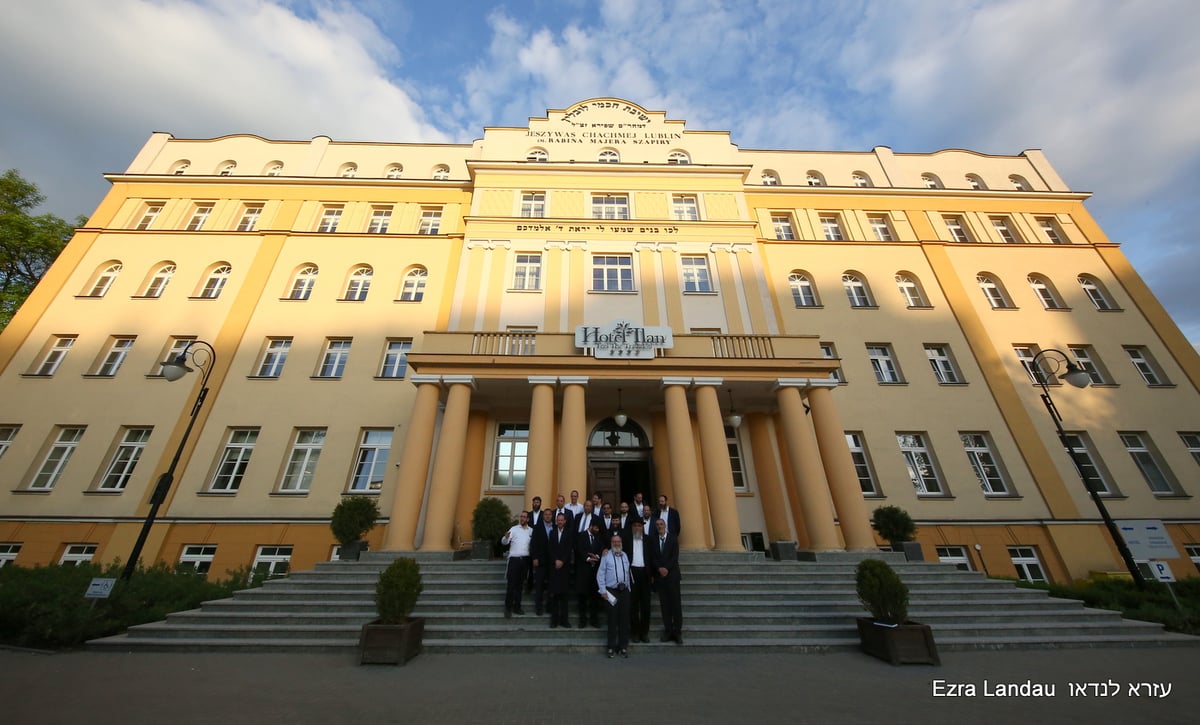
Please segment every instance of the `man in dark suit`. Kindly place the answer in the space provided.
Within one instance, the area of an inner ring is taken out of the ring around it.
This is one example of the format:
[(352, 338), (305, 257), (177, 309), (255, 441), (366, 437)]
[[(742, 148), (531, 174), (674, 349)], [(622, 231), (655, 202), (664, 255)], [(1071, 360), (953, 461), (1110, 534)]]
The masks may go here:
[(534, 593), (535, 613), (539, 616), (543, 614), (546, 602), (545, 598), (550, 569), (549, 548), (550, 537), (555, 528), (554, 517), (550, 510), (543, 510), (543, 519), (534, 524), (531, 546), (531, 559), (534, 581)]
[(553, 511), (553, 515), (556, 520), (558, 514), (563, 513), (567, 515), (567, 524), (568, 528), (573, 530), (572, 523), (575, 516), (574, 512), (565, 505), (565, 498), (561, 495), (559, 495), (556, 500), (556, 507)]
[(603, 553), (607, 547), (600, 531), (600, 520), (595, 518), (586, 534), (578, 535), (576, 541), (576, 580), (579, 616), (579, 627), (585, 627), (590, 622), (593, 627), (599, 627), (598, 607), (599, 600), (596, 588), (596, 573)]
[(636, 642), (649, 642), (649, 634), (651, 605), (651, 572), (652, 554), (651, 537), (644, 536), (644, 525), (642, 519), (632, 517), (632, 528), (629, 538), (624, 545), (625, 553), (629, 559), (633, 581), (631, 615), (631, 639)]
[(597, 514), (593, 512), (593, 508), (590, 500), (585, 500), (583, 507), (583, 513), (573, 519), (571, 528), (573, 533), (580, 535), (587, 534), (593, 520), (598, 520)]
[(570, 628), (568, 616), (569, 564), (573, 557), (573, 537), (566, 525), (566, 515), (561, 515), (557, 518), (555, 530), (550, 534), (548, 545), (548, 587), (549, 597), (548, 608), (551, 618), (550, 628), (561, 626)]
[(682, 622), (678, 538), (669, 532), (667, 519), (659, 518), (656, 522), (658, 532), (650, 546), (654, 580), (659, 597), (661, 614), (664, 627), (664, 632), (660, 641), (664, 642), (674, 640), (679, 644), (683, 643), (681, 632)]
[(672, 508), (668, 504), (668, 499), (666, 495), (660, 495), (658, 500), (659, 502), (659, 508), (656, 514), (656, 518), (666, 520), (668, 525), (668, 532), (677, 540), (681, 533), (681, 524), (678, 511)]

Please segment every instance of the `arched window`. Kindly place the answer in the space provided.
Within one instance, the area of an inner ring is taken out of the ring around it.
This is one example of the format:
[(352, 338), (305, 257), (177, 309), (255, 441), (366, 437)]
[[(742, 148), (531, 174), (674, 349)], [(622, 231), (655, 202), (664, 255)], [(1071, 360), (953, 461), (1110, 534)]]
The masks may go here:
[(965, 178), (969, 187), (975, 190), (988, 190), (986, 184), (978, 174), (967, 174)]
[(392, 164), (387, 167), (385, 174), (386, 178), (391, 179), (400, 179), (404, 168), (399, 164)]
[(190, 161), (186, 160), (178, 160), (172, 167), (172, 173), (175, 175), (183, 175), (190, 167)]
[(1030, 191), (1032, 188), (1029, 183), (1023, 176), (1013, 174), (1009, 176), (1010, 182), (1015, 190), (1022, 191)]
[(143, 296), (149, 298), (160, 298), (162, 295), (176, 271), (176, 265), (171, 262), (166, 262), (161, 264), (152, 274), (144, 290)]
[(669, 153), (667, 159), (667, 164), (682, 165), (691, 164), (689, 155), (685, 152), (680, 150), (676, 150)]
[(773, 186), (780, 185), (780, 178), (777, 172), (770, 170), (764, 170), (761, 175), (761, 184), (765, 186)]
[(352, 270), (349, 276), (343, 300), (352, 301), (362, 301), (366, 299), (368, 294), (373, 276), (373, 269), (368, 265), (359, 265)]
[(600, 152), (597, 160), (601, 163), (619, 163), (619, 156), (618, 152), (612, 149), (605, 149)]
[(449, 180), (450, 176), (449, 166), (444, 165), (438, 165), (433, 169), (432, 176), (433, 180), (442, 181)]
[(788, 281), (796, 307), (820, 307), (819, 299), (811, 277), (807, 272), (796, 270), (789, 274)]
[(543, 163), (548, 162), (548, 153), (545, 149), (539, 148), (534, 148), (529, 150), (526, 157), (526, 161), (530, 162)]
[(853, 186), (861, 188), (869, 188), (873, 186), (873, 183), (870, 178), (869, 175), (861, 171), (857, 171), (853, 173), (852, 178)]
[(825, 178), (820, 172), (813, 170), (809, 170), (806, 174), (806, 181), (807, 185), (817, 187), (826, 185)]
[(1087, 296), (1097, 310), (1106, 311), (1119, 309), (1112, 297), (1108, 292), (1103, 283), (1093, 276), (1084, 274), (1077, 277), (1078, 281)]
[(895, 279), (898, 289), (907, 307), (914, 308), (918, 308), (929, 307), (929, 304), (916, 277), (910, 273), (904, 272), (896, 273)]
[(288, 295), (288, 299), (293, 300), (306, 300), (310, 298), (313, 289), (319, 273), (319, 268), (315, 265), (309, 264), (301, 267), (294, 276), (292, 282)]
[(280, 176), (284, 168), (283, 162), (275, 161), (270, 163), (265, 167), (264, 174), (268, 176)]
[(231, 161), (227, 161), (219, 166), (218, 175), (223, 176), (231, 176), (237, 167), (236, 162)]
[(991, 308), (996, 309), (1005, 309), (1014, 308), (1010, 298), (997, 278), (989, 274), (981, 273), (976, 278), (979, 286)]
[(649, 439), (643, 428), (632, 419), (627, 419), (624, 425), (618, 425), (612, 416), (599, 422), (592, 430), (588, 438), (588, 446), (595, 448), (649, 448)]
[(207, 275), (197, 296), (202, 299), (215, 299), (219, 297), (231, 274), (233, 268), (228, 263), (222, 262), (215, 265)]
[(418, 302), (422, 300), (426, 285), (428, 274), (427, 270), (422, 267), (415, 267), (406, 274), (404, 278), (400, 297), (400, 301)]
[(102, 266), (89, 286), (88, 290), (84, 296), (101, 298), (105, 296), (123, 267), (120, 262), (113, 261), (106, 263)]
[(358, 166), (353, 163), (348, 163), (343, 165), (339, 171), (339, 176), (343, 178), (355, 178), (358, 172)]
[(929, 189), (942, 189), (944, 186), (939, 178), (935, 174), (929, 173), (921, 174), (921, 179), (924, 186)]
[(874, 303), (864, 277), (857, 273), (853, 272), (847, 272), (842, 275), (842, 283), (851, 307), (857, 308), (870, 307), (875, 307)]
[(1059, 309), (1065, 309), (1066, 307), (1057, 291), (1049, 280), (1041, 274), (1030, 274), (1027, 278), (1028, 282), (1041, 303), (1044, 309), (1050, 310)]

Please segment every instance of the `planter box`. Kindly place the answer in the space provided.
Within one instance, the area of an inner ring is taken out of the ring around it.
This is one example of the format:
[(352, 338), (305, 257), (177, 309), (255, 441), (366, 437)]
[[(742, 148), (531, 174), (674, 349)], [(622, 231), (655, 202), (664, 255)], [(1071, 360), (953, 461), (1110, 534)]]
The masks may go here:
[(797, 555), (796, 542), (792, 541), (773, 541), (770, 546), (770, 550), (772, 558), (777, 561), (797, 561)]
[(471, 557), (472, 560), (491, 560), (493, 551), (492, 543), (488, 540), (476, 540), (472, 542)]
[(913, 540), (908, 542), (903, 542), (894, 546), (894, 550), (901, 551), (905, 554), (906, 560), (916, 562), (925, 560), (921, 543)]
[(360, 636), (360, 664), (390, 664), (403, 665), (421, 652), (425, 619), (418, 617), (410, 617), (407, 623), (395, 625), (382, 624), (379, 620), (363, 625)]
[(362, 552), (366, 551), (368, 547), (368, 542), (364, 540), (360, 540), (347, 544), (340, 545), (338, 559), (340, 561), (359, 561)]
[(893, 665), (910, 664), (929, 664), (940, 666), (940, 661), (934, 641), (931, 628), (927, 625), (914, 622), (907, 622), (901, 625), (889, 626), (877, 624), (869, 617), (857, 618), (857, 626), (863, 652), (889, 662)]

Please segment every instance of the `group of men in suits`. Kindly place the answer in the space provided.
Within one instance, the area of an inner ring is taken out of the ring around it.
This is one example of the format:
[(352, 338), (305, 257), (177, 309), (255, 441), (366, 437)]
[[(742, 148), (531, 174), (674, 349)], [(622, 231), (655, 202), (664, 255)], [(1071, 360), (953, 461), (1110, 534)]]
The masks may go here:
[[(571, 592), (575, 593), (579, 627), (599, 627), (599, 609), (606, 600), (613, 601), (609, 611), (609, 651), (627, 655), (627, 640), (649, 642), (651, 586), (659, 595), (664, 630), (661, 641), (675, 640), (682, 645), (679, 558), (680, 517), (664, 495), (659, 497), (659, 508), (653, 511), (639, 492), (631, 502), (621, 502), (616, 511), (597, 494), (579, 504), (577, 491), (571, 491), (571, 505), (558, 495), (554, 509), (541, 509), (540, 498), (534, 497), (532, 509), (526, 514), (531, 526), (530, 566), (536, 615), (550, 614), (550, 628), (569, 627), (568, 603)], [(628, 572), (630, 581), (613, 582), (613, 571)], [(604, 578), (598, 580), (598, 573), (620, 587), (613, 587), (607, 596)], [(614, 599), (625, 602), (627, 597), (628, 607), (618, 606)], [(614, 554), (619, 567), (611, 569)], [(609, 568), (600, 573), (602, 560)]]

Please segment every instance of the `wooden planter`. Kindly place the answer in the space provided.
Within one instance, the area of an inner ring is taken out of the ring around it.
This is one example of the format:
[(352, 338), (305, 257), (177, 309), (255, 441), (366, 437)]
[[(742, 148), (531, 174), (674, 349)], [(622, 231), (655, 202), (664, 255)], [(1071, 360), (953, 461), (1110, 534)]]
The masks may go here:
[(425, 618), (411, 617), (406, 623), (394, 625), (382, 624), (379, 619), (363, 625), (360, 637), (360, 664), (390, 664), (403, 665), (421, 652)]
[(889, 662), (893, 665), (910, 664), (929, 664), (940, 666), (940, 660), (933, 637), (931, 628), (927, 625), (910, 621), (898, 626), (888, 626), (877, 624), (870, 617), (857, 618), (857, 626), (863, 652)]

